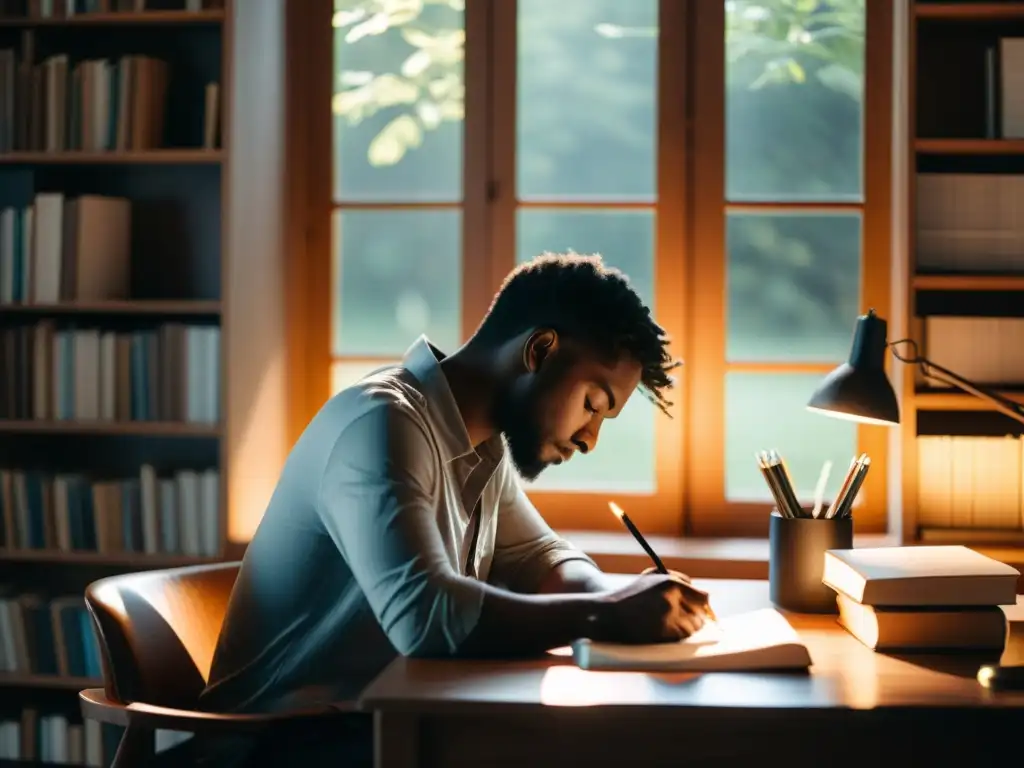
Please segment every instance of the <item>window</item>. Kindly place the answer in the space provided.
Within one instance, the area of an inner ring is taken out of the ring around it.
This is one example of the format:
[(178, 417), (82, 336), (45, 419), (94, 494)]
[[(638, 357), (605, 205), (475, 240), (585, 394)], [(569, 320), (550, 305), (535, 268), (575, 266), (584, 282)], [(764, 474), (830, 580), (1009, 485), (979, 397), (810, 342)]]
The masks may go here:
[[(655, 226), (657, 179), (658, 0), (563, 0), (518, 0), (517, 17), (515, 112), (516, 134), (514, 164), (516, 262), (523, 262), (546, 250), (602, 254), (609, 264), (623, 270), (650, 306), (654, 306)], [(620, 417), (602, 427), (601, 443), (613, 447), (543, 473), (531, 491), (655, 494), (657, 490), (655, 467), (655, 409), (641, 397), (631, 398)]]
[(688, 495), (691, 531), (710, 534), (757, 530), (771, 501), (752, 456), (760, 449), (776, 448), (785, 456), (800, 496), (810, 499), (824, 460), (833, 461), (829, 493), (834, 493), (853, 455), (865, 450), (873, 457), (873, 470), (857, 522), (863, 527), (884, 530), (886, 430), (806, 413), (804, 405), (820, 378), (848, 356), (854, 317), (868, 308), (889, 306), (889, 245), (892, 7), (872, 0), (730, 0), (696, 4), (694, 55), (703, 72), (694, 85), (693, 248), (691, 310), (699, 323), (690, 342), (693, 396), (687, 445), (695, 458)]
[(430, 3), (413, 12), (395, 3), (340, 0), (334, 3), (334, 92), (332, 96), (332, 229), (331, 382), (335, 392), (382, 364), (399, 359), (415, 337), (424, 332), (442, 348), (454, 348), (462, 337), (461, 297), (463, 168), (464, 14), (457, 3)]
[(803, 491), (813, 487), (823, 458), (843, 468), (855, 451), (868, 450), (878, 466), (866, 495), (877, 528), (884, 491), (884, 432), (807, 414), (803, 407), (817, 379), (846, 355), (855, 316), (868, 306), (887, 309), (891, 10), (884, 0), (728, 0), (722, 3), (687, 0), (521, 0), (477, 5), (457, 0), (406, 3), (380, 0), (332, 0), (333, 52), (317, 54), (314, 122), (331, 128), (311, 131), (311, 181), (312, 205), (312, 281), (310, 324), (329, 322), (330, 334), (310, 332), (314, 387), (311, 406), (379, 365), (398, 359), (423, 331), (443, 349), (453, 349), (473, 331), (508, 269), (544, 250), (598, 252), (626, 272), (673, 338), (673, 353), (685, 360), (669, 420), (636, 395), (618, 419), (605, 425), (597, 452), (546, 472), (527, 492), (556, 527), (618, 529), (605, 504), (613, 497), (650, 533), (760, 535), (765, 531), (769, 498), (752, 459), (756, 449), (776, 447), (785, 454)]

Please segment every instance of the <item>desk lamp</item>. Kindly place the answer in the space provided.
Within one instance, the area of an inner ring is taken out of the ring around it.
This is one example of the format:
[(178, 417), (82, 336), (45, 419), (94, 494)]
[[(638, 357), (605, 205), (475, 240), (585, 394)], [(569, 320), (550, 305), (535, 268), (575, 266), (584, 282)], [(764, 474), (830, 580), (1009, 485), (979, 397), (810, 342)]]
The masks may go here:
[[(999, 411), (1024, 424), (1024, 407), (992, 390), (972, 382), (920, 355), (917, 343), (910, 339), (887, 342), (887, 322), (869, 309), (868, 314), (857, 317), (849, 359), (829, 373), (811, 396), (806, 409), (826, 415), (869, 424), (893, 426), (899, 424), (899, 408), (895, 394), (885, 372), (885, 353), (888, 348), (895, 358), (905, 363), (918, 366), (926, 377), (945, 383), (990, 403)], [(986, 664), (978, 671), (978, 683), (990, 690), (1024, 690), (1024, 666), (1001, 666), (997, 664)], [(906, 347), (910, 352), (901, 354), (900, 347)]]
[[(972, 382), (953, 372), (928, 360), (919, 353), (917, 343), (910, 338), (887, 342), (887, 323), (872, 310), (857, 318), (850, 355), (847, 361), (828, 374), (813, 394), (807, 406), (808, 410), (839, 418), (865, 423), (891, 426), (899, 424), (899, 408), (894, 391), (885, 373), (885, 353), (888, 348), (895, 358), (904, 363), (918, 366), (926, 377), (955, 387), (989, 403), (1000, 412), (1024, 424), (1024, 407), (989, 388)], [(899, 348), (906, 348), (909, 352), (901, 353)]]

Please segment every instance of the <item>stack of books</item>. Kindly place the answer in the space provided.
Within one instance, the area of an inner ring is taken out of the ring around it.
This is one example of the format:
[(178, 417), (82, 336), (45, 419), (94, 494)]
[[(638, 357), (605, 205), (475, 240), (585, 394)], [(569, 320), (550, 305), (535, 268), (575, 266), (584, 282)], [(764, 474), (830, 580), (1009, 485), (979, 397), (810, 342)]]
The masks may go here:
[(840, 624), (865, 645), (877, 651), (926, 652), (974, 651), (981, 652), (1010, 651), (1010, 641), (1020, 633), (1012, 627), (1013, 619), (1019, 620), (1024, 600), (1018, 608), (1017, 584), (1020, 574), (1016, 569), (963, 546), (914, 546), (831, 550), (826, 553), (822, 582), (837, 593)]

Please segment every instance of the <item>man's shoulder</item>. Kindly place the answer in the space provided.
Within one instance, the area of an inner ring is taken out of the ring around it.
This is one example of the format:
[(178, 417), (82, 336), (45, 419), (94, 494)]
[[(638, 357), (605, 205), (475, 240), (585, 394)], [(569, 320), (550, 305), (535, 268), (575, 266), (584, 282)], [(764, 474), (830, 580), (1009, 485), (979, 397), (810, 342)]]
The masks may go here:
[(324, 470), (327, 475), (354, 483), (381, 476), (401, 477), (425, 486), (431, 485), (435, 477), (440, 453), (431, 425), (425, 400), (403, 369), (395, 368), (368, 377), (341, 392), (330, 401), (320, 416), (323, 420), (316, 432), (324, 441), (319, 443), (326, 452)]
[(418, 383), (408, 370), (401, 366), (393, 366), (377, 370), (335, 395), (325, 408), (325, 415), (334, 423), (337, 437), (344, 442), (351, 439), (364, 440), (373, 435), (415, 438), (419, 435), (426, 437), (430, 429), (426, 399), (418, 387)]

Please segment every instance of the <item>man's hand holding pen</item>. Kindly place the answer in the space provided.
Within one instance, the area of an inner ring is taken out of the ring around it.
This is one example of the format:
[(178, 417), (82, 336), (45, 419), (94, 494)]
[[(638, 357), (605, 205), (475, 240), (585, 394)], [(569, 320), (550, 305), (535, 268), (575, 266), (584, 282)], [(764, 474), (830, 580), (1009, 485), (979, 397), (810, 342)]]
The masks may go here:
[(701, 629), (709, 617), (708, 596), (680, 574), (649, 572), (641, 575), (624, 587), (607, 594), (602, 600), (603, 608), (593, 617), (590, 638), (598, 640), (629, 644), (649, 644), (682, 640)]
[[(717, 617), (710, 605), (710, 598), (709, 594), (693, 585), (692, 580), (688, 575), (669, 569), (668, 574), (684, 582), (684, 593), (687, 601), (693, 610), (701, 611), (708, 620), (717, 621)], [(650, 567), (642, 571), (642, 575), (656, 574), (660, 572), (656, 567)]]

